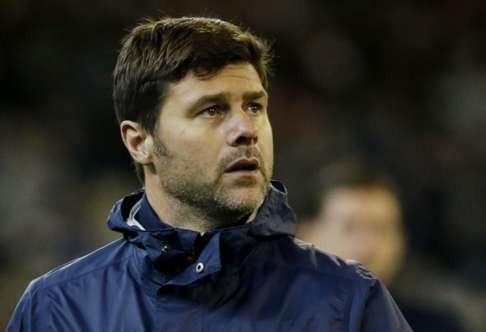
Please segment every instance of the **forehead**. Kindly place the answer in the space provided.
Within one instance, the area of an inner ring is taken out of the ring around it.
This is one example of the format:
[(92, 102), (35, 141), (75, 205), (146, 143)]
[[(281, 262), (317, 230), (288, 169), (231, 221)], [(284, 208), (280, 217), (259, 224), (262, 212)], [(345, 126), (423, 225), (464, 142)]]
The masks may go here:
[(170, 85), (168, 97), (184, 97), (189, 103), (192, 99), (196, 100), (199, 96), (208, 94), (229, 93), (237, 94), (241, 93), (264, 90), (261, 80), (253, 65), (246, 63), (239, 63), (237, 64), (230, 64), (214, 74), (203, 76), (196, 76), (193, 72), (189, 72), (183, 79)]
[(322, 202), (325, 206), (328, 213), (335, 215), (337, 214), (342, 217), (356, 218), (360, 220), (371, 219), (380, 222), (389, 222), (400, 218), (400, 207), (397, 198), (391, 193), (385, 190), (377, 189), (336, 189), (329, 194)]

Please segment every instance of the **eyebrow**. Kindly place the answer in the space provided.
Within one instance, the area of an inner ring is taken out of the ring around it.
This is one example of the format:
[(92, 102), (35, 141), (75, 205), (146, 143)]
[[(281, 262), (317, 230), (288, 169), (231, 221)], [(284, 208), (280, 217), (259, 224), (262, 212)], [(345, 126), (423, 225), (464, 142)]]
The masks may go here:
[(201, 107), (207, 104), (211, 104), (213, 103), (218, 104), (225, 103), (227, 100), (227, 94), (225, 93), (220, 93), (216, 94), (208, 95), (203, 96), (197, 100), (192, 104), (191, 109), (196, 109)]
[[(226, 103), (229, 98), (229, 93), (216, 93), (218, 94), (205, 95), (195, 101), (190, 108), (193, 110), (201, 107), (208, 104), (222, 104)], [(246, 101), (254, 100), (268, 96), (265, 90), (260, 90), (258, 91), (251, 91), (243, 93), (243, 101), (248, 102)]]
[(261, 90), (257, 91), (245, 92), (243, 95), (243, 99), (244, 101), (253, 100), (259, 99), (263, 97), (268, 97), (268, 96), (265, 90)]

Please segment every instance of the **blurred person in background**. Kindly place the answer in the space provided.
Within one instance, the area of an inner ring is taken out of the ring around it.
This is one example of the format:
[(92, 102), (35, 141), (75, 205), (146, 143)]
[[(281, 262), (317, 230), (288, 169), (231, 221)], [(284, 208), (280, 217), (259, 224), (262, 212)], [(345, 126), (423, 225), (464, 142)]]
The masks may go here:
[(121, 233), (123, 237), (92, 253), (68, 263), (31, 282), (16, 308), (7, 331), (194, 331), (198, 330), (223, 331), (411, 331), (386, 288), (362, 267), (316, 251), (310, 246), (294, 239), (295, 216), (287, 204), (286, 191), (282, 184), (271, 180), (273, 167), (273, 136), (268, 114), (268, 70), (270, 50), (264, 41), (232, 24), (218, 19), (182, 17), (147, 21), (135, 27), (125, 38), (114, 72), (114, 102), (123, 142), (135, 164), (143, 189), (126, 196), (114, 205), (108, 220), (110, 229)]
[(417, 332), (450, 331), (463, 331), (463, 327), (456, 315), (448, 310), (405, 300), (406, 296), (393, 288), (399, 273), (405, 267), (406, 249), (406, 234), (402, 218), (402, 209), (397, 188), (391, 178), (385, 174), (373, 170), (363, 163), (350, 161), (348, 162), (338, 162), (322, 169), (315, 184), (315, 216), (300, 228), (298, 234), (303, 239), (314, 244), (320, 249), (346, 259), (360, 262), (380, 279), (391, 291), (410, 325)]

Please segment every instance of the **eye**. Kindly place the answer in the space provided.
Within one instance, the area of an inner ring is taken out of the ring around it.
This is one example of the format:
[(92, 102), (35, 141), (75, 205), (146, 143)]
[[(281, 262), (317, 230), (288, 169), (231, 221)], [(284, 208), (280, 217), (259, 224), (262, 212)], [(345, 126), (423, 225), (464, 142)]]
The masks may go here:
[(213, 105), (211, 106), (206, 108), (199, 113), (200, 115), (205, 117), (212, 118), (222, 115), (224, 112), (224, 108), (218, 105)]
[(247, 106), (248, 111), (249, 111), (254, 114), (256, 114), (262, 112), (264, 108), (262, 104), (258, 103), (249, 103)]

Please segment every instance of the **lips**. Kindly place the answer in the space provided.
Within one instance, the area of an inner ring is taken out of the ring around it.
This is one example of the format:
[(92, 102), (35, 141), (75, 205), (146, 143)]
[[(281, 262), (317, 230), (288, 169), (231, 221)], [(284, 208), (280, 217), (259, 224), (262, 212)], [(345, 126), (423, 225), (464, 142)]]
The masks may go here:
[(254, 158), (240, 158), (229, 164), (227, 168), (225, 170), (226, 173), (239, 172), (244, 171), (249, 172), (258, 170), (260, 166), (258, 159)]

